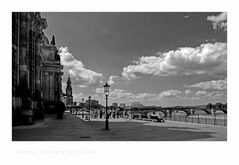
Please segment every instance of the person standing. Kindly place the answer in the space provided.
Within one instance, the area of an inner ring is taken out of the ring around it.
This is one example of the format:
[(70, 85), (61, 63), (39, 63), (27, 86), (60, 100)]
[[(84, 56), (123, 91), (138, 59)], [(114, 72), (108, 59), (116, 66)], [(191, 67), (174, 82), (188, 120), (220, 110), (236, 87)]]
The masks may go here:
[(102, 118), (103, 114), (102, 110), (100, 110), (100, 120)]
[(65, 110), (65, 105), (62, 101), (58, 101), (60, 102), (57, 102), (55, 107), (57, 112), (57, 119), (63, 119), (63, 115)]

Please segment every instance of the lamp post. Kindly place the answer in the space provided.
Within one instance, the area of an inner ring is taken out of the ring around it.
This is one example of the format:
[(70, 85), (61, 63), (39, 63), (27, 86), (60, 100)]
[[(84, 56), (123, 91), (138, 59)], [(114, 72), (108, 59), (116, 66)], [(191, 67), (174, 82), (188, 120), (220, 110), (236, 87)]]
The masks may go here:
[(84, 98), (82, 98), (82, 105), (81, 103), (82, 107), (81, 111), (82, 115), (82, 118), (84, 118)]
[(102, 87), (104, 87), (104, 91), (106, 98), (106, 107), (105, 112), (106, 116), (105, 125), (105, 130), (109, 130), (109, 126), (108, 115), (107, 111), (108, 107), (108, 101), (109, 89), (110, 85), (108, 85), (107, 81), (106, 84)]
[(90, 121), (90, 109), (91, 107), (90, 102), (91, 96), (89, 96), (89, 123)]

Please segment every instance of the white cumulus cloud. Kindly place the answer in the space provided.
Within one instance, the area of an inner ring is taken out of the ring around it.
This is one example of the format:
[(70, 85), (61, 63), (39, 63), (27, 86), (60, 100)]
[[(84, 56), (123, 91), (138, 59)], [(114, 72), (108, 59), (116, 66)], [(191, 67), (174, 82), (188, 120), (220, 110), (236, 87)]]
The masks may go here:
[(205, 96), (211, 99), (215, 99), (220, 97), (224, 97), (225, 93), (224, 91), (212, 91), (214, 92), (210, 92)]
[(159, 98), (171, 98), (180, 97), (180, 95), (182, 92), (183, 91), (175, 90), (165, 90), (167, 91), (163, 91), (159, 94)]
[(115, 84), (115, 81), (120, 77), (116, 76), (110, 76), (109, 79), (108, 84), (111, 85)]
[(197, 88), (200, 88), (204, 90), (226, 90), (227, 88), (227, 80), (213, 80), (211, 81), (202, 82), (196, 83), (185, 87)]
[[(154, 93), (133, 93), (129, 91), (122, 89), (112, 89), (114, 90), (110, 91), (109, 97), (111, 101), (124, 102), (130, 103), (131, 101), (131, 103), (135, 101), (138, 101), (143, 102), (147, 100), (156, 99), (158, 96), (158, 94)], [(96, 93), (102, 93), (102, 89), (98, 88), (97, 90), (96, 88)]]
[(221, 29), (225, 31), (227, 31), (227, 13), (225, 12), (221, 13), (220, 14), (215, 16), (213, 15), (207, 17), (207, 20), (211, 22), (213, 26), (213, 28), (214, 30)]
[(226, 99), (226, 92), (224, 91), (211, 91), (213, 92), (203, 91), (200, 90), (195, 93), (195, 97), (193, 97), (193, 99), (202, 100), (208, 100), (208, 101), (212, 100), (216, 101), (214, 100)]
[(80, 87), (84, 87), (90, 85), (97, 86), (101, 81), (102, 83), (103, 75), (100, 73), (98, 73), (89, 69), (86, 69), (82, 62), (74, 58), (74, 56), (68, 51), (68, 47), (60, 47), (59, 50), (59, 54), (61, 58), (61, 64), (64, 65), (64, 69), (63, 70), (65, 78), (68, 74), (70, 74), (72, 82), (72, 84), (83, 85)]
[(183, 47), (176, 50), (172, 50), (164, 53), (159, 52), (154, 56), (143, 56), (138, 59), (140, 60), (134, 61), (134, 65), (129, 65), (123, 68), (122, 77), (128, 80), (136, 79), (140, 76), (135, 74), (141, 74), (161, 76), (185, 75), (198, 74), (207, 74), (220, 75), (225, 77), (226, 73), (227, 65), (227, 43), (221, 43), (217, 42), (215, 43), (210, 43), (202, 44), (198, 47), (195, 48), (191, 47)]
[(81, 93), (76, 93), (78, 94), (73, 94), (74, 101), (78, 101), (82, 99), (84, 95)]
[(204, 91), (200, 90), (196, 92), (195, 95), (198, 96), (202, 96), (207, 94), (207, 91)]
[(122, 89), (115, 89), (111, 91), (110, 92), (110, 96), (109, 97), (113, 99), (129, 99), (133, 98), (133, 94), (132, 93)]
[(192, 94), (193, 92), (190, 90), (185, 90), (185, 94), (188, 95)]
[(95, 89), (95, 93), (100, 94), (104, 93), (104, 91), (103, 87), (101, 88), (97, 88)]
[[(193, 92), (195, 91), (187, 90), (182, 91), (180, 90), (165, 90), (158, 93), (133, 93), (129, 91), (122, 89), (112, 89), (109, 94), (109, 98), (111, 102), (123, 102), (127, 104), (131, 104), (131, 103), (136, 101), (139, 102), (144, 103), (148, 101), (164, 101), (174, 99), (179, 100), (177, 101), (184, 100), (205, 100), (209, 101), (212, 100), (214, 101), (219, 99), (223, 99), (227, 96), (225, 96), (226, 92), (224, 91), (208, 91), (200, 90)], [(95, 92), (99, 94), (103, 92), (103, 88), (97, 88)]]

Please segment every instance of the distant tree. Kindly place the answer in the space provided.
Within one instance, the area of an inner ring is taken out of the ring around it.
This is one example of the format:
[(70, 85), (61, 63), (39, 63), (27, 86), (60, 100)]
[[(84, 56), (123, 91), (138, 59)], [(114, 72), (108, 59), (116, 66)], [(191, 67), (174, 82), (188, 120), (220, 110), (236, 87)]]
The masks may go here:
[(208, 109), (212, 109), (213, 107), (214, 106), (210, 103), (208, 103), (207, 107)]
[(227, 109), (227, 103), (225, 103), (223, 107), (223, 109)]
[(100, 104), (96, 104), (98, 105), (91, 105), (91, 108), (96, 109), (101, 109), (103, 106)]

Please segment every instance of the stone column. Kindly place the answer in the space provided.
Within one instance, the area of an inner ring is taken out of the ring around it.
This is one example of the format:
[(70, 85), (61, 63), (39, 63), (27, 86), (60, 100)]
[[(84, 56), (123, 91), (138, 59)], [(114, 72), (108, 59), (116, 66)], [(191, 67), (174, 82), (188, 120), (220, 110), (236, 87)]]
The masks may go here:
[(36, 36), (36, 44), (35, 42), (36, 48), (36, 69), (35, 73), (36, 81), (36, 91), (40, 92), (41, 88), (41, 65), (42, 59), (40, 53), (40, 48), (41, 40), (40, 36), (41, 38), (40, 34), (37, 33)]
[[(43, 106), (43, 104), (42, 91), (41, 92), (42, 87), (41, 67), (42, 60), (40, 52), (41, 38), (40, 32), (36, 28), (35, 40), (35, 92), (37, 104), (36, 110), (38, 113), (36, 117), (41, 119), (44, 118), (43, 111), (44, 111)], [(35, 27), (37, 28), (39, 27)]]
[(59, 73), (56, 72), (55, 75), (55, 81), (56, 79), (55, 84), (55, 92), (56, 94), (55, 101), (58, 101), (56, 102), (60, 101), (60, 95), (59, 82)]
[(27, 98), (29, 97), (29, 72), (27, 62), (27, 44), (28, 30), (27, 13), (23, 12), (21, 13), (20, 14), (20, 41), (19, 45), (20, 49), (19, 62), (19, 86), (21, 90), (20, 92), (23, 99), (22, 101), (24, 105), (23, 104), (23, 108), (31, 108), (28, 106), (30, 106)]

